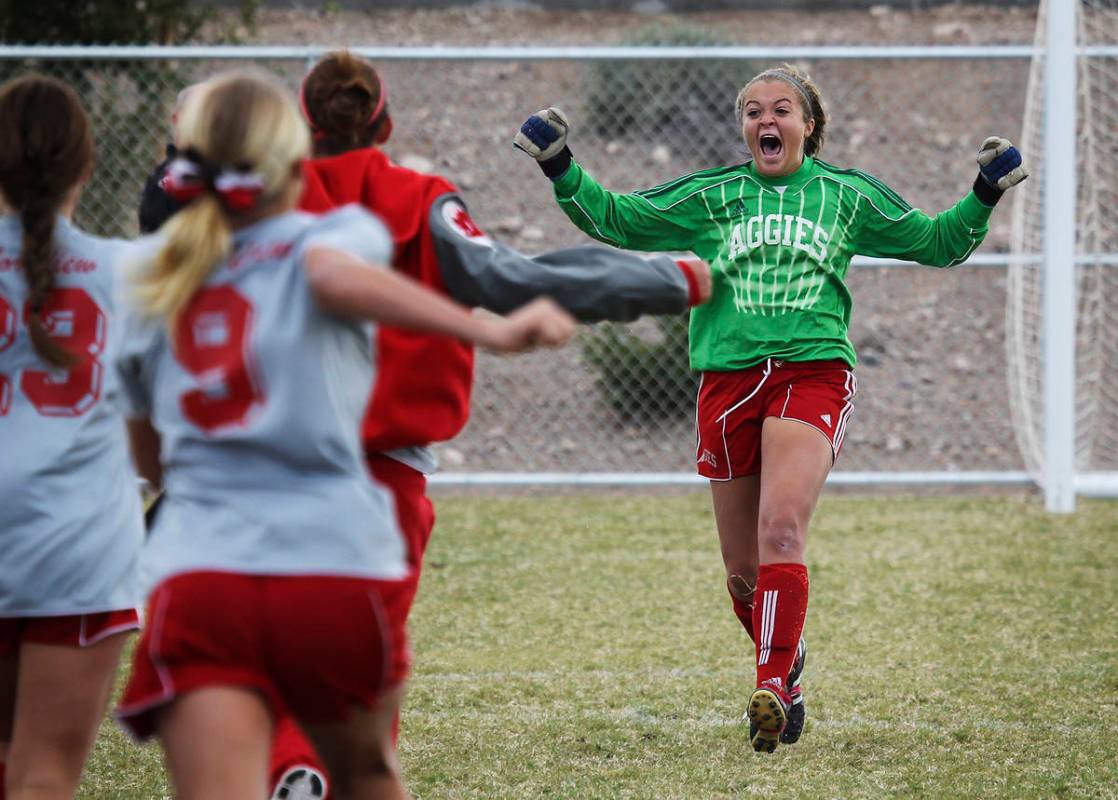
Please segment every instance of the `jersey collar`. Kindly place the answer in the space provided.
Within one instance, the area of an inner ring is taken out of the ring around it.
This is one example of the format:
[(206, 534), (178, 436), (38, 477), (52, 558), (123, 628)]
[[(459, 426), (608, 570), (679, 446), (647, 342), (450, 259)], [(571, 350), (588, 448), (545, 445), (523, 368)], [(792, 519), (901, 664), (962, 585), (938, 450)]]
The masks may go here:
[(783, 192), (790, 190), (795, 191), (799, 189), (815, 174), (815, 159), (805, 155), (803, 162), (797, 171), (789, 175), (774, 177), (766, 177), (758, 173), (753, 161), (747, 162), (746, 168), (750, 176), (765, 188)]

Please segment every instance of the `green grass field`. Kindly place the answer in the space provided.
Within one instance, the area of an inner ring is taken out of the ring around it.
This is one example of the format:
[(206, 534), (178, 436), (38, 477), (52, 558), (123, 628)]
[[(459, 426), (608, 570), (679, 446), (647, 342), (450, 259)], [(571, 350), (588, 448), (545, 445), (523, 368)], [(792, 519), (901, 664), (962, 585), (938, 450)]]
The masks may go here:
[[(729, 608), (707, 494), (438, 499), (440, 516), (411, 627), (416, 663), (403, 722), (401, 755), (409, 788), (419, 798), (1118, 798), (1118, 503), (1083, 502), (1073, 517), (1047, 516), (1038, 498), (824, 498), (808, 544), (812, 592), (806, 632), (811, 647), (804, 681), (809, 723), (800, 743), (771, 755), (753, 754), (739, 719), (752, 683), (752, 648)], [(157, 798), (169, 796), (156, 747), (136, 748), (106, 722), (80, 798)]]

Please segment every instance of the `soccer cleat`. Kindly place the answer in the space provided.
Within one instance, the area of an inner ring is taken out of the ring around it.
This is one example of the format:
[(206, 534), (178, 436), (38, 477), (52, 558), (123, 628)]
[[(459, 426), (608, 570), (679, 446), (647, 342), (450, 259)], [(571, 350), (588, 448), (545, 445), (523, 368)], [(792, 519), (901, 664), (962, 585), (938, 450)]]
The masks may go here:
[(806, 642), (802, 637), (797, 647), (796, 657), (788, 677), (789, 694), (792, 701), (786, 725), (780, 736), (781, 744), (793, 744), (797, 742), (803, 731), (806, 713), (800, 681), (806, 659)]
[(273, 792), (270, 800), (319, 800), (327, 795), (327, 782), (325, 776), (317, 770), (308, 766), (297, 766), (288, 769), (280, 779)]
[(746, 713), (750, 721), (750, 742), (756, 752), (774, 752), (780, 740), (780, 736), (786, 727), (791, 707), (791, 698), (780, 686), (779, 679), (772, 679), (764, 682), (754, 690), (748, 703)]

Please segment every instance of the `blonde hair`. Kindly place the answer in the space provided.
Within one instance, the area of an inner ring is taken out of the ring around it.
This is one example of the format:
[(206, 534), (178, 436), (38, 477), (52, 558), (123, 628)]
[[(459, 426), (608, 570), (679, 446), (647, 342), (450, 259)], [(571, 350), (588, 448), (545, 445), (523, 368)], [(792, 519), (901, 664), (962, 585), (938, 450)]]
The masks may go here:
[(808, 73), (789, 63), (784, 63), (777, 67), (765, 70), (757, 74), (739, 91), (735, 104), (735, 114), (741, 122), (746, 94), (753, 85), (759, 82), (781, 81), (792, 87), (796, 92), (805, 120), (814, 120), (814, 129), (804, 142), (804, 153), (809, 156), (815, 156), (822, 150), (827, 122), (827, 116), (822, 103), (821, 92)]
[[(309, 154), (310, 136), (291, 95), (279, 82), (264, 74), (238, 72), (212, 78), (189, 93), (177, 121), (176, 144), (180, 152), (189, 151), (214, 168), (251, 171), (264, 182), (256, 209), (282, 195), (297, 174), (298, 163)], [(135, 291), (141, 307), (151, 315), (165, 317), (171, 327), (207, 278), (230, 253), (232, 241), (231, 220), (236, 218), (212, 191), (205, 191), (171, 218), (164, 227), (165, 243), (149, 263), (140, 265)]]

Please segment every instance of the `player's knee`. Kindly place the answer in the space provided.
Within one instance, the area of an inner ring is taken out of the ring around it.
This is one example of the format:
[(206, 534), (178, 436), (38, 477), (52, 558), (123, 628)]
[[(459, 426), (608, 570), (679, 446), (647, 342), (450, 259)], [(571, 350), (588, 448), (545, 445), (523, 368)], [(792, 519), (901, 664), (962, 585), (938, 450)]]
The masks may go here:
[(759, 522), (758, 539), (760, 550), (769, 556), (768, 561), (778, 560), (802, 554), (806, 537), (806, 518), (794, 511), (781, 509), (763, 515)]

